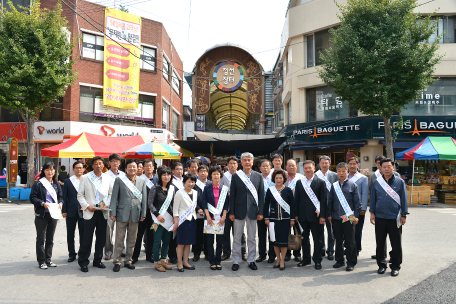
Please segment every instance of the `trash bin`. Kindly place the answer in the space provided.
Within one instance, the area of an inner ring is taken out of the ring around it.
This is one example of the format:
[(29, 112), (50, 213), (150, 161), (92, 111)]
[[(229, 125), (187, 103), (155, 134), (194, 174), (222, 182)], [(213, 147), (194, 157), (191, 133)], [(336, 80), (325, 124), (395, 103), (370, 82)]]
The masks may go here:
[(29, 200), (30, 198), (31, 188), (22, 188), (22, 190), (20, 192), (20, 200)]
[(9, 192), (9, 198), (11, 199), (15, 199), (19, 200), (20, 198), (20, 193), (23, 188), (11, 188)]

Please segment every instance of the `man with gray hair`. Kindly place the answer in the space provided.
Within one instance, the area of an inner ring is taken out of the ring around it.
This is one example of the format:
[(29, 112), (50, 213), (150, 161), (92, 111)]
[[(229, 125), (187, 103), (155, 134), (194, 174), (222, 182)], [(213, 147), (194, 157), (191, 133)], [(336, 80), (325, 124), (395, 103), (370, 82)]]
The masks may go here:
[(264, 188), (263, 179), (261, 174), (252, 170), (254, 157), (251, 153), (246, 152), (241, 155), (241, 162), (243, 169), (238, 171), (232, 175), (230, 189), (230, 196), (229, 200), (230, 204), (229, 217), (233, 223), (234, 237), (232, 253), (232, 257), (233, 261), (232, 270), (237, 271), (242, 260), (241, 253), (241, 240), (244, 227), (247, 226), (247, 236), (248, 254), (247, 261), (251, 270), (258, 270), (255, 263), (256, 251), (256, 236), (257, 220), (260, 221), (263, 219), (264, 194)]

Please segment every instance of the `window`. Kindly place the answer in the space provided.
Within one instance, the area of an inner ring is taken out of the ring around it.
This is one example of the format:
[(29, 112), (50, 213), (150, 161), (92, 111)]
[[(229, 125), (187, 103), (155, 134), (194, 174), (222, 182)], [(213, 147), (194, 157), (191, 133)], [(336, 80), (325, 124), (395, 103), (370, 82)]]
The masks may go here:
[(104, 59), (104, 38), (105, 37), (92, 34), (84, 33), (83, 31), (83, 50), (82, 57), (103, 61)]
[(434, 20), (437, 24), (437, 28), (435, 32), (433, 33), (429, 39), (429, 42), (432, 43), (437, 39), (439, 35), (443, 35), (442, 36), (439, 41), (439, 43), (455, 43), (456, 41), (456, 16), (439, 16)]
[(2, 107), (0, 107), (0, 122), (24, 122), (24, 121), (18, 110), (12, 111), (8, 108)]
[(151, 126), (155, 126), (154, 120), (155, 114), (154, 116), (155, 106), (155, 96), (143, 95), (139, 95), (139, 101), (142, 106), (142, 118), (143, 124), (149, 125)]
[(169, 130), (169, 105), (164, 102), (163, 101), (163, 105), (162, 122), (162, 128), (168, 130)]
[(140, 69), (150, 70), (154, 71), (156, 66), (156, 49), (141, 46), (141, 54), (140, 56), (141, 60), (141, 64)]
[(102, 97), (103, 94), (102, 89), (95, 88), (81, 87), (80, 88), (80, 97), (79, 120), (82, 121), (90, 121), (90, 122), (94, 121), (94, 106), (95, 98), (98, 97)]
[(292, 106), (291, 102), (292, 102), (290, 98), (290, 101), (288, 103), (288, 120), (287, 124), (290, 125), (292, 124)]
[(315, 65), (314, 58), (314, 45), (313, 34), (311, 35), (307, 35), (306, 38), (306, 66), (308, 67), (312, 67)]
[(39, 116), (41, 121), (62, 121), (63, 119), (63, 97), (60, 97), (59, 99), (47, 106), (40, 112), (40, 116)]
[(328, 30), (329, 29), (317, 32), (311, 35), (306, 35), (306, 66), (307, 68), (320, 65), (322, 65), (321, 54), (325, 54), (327, 49), (333, 46), (332, 42), (330, 40), (332, 37)]
[(181, 81), (180, 78), (177, 73), (176, 70), (173, 70), (173, 74), (172, 83), (173, 88), (179, 93), (180, 93), (180, 85)]
[(318, 121), (340, 119), (344, 118), (348, 118), (351, 113), (353, 116), (357, 116), (357, 111), (350, 111), (348, 102), (341, 100), (334, 92), (334, 88), (327, 86), (322, 87), (307, 89), (306, 91), (307, 111), (308, 115), (307, 122)]
[(173, 113), (173, 131), (172, 131), (175, 136), (178, 137), (178, 132), (179, 120), (179, 116), (174, 110)]
[(169, 61), (164, 57), (166, 56), (163, 56), (163, 75), (165, 79), (169, 80), (169, 75), (170, 65)]

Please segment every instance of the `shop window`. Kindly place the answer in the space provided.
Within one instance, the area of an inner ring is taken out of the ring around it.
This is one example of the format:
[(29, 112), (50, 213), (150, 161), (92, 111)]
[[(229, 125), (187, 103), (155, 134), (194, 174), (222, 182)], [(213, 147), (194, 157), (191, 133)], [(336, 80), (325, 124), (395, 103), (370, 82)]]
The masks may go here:
[(41, 121), (63, 121), (63, 97), (59, 97), (56, 101), (47, 106), (40, 112), (40, 116), (39, 116)]
[(164, 102), (163, 103), (162, 121), (162, 128), (168, 130), (169, 130), (169, 105)]
[(24, 122), (21, 115), (20, 115), (19, 111), (15, 110), (16, 111), (12, 111), (8, 108), (2, 107), (0, 107), (0, 122)]
[(324, 86), (322, 87), (314, 88), (306, 90), (307, 109), (308, 117), (308, 122), (317, 121), (340, 119), (350, 117), (348, 115), (357, 116), (357, 111), (350, 111), (348, 102), (344, 101), (334, 93), (334, 89), (328, 86)]
[(180, 93), (180, 87), (181, 81), (176, 71), (177, 70), (173, 70), (172, 85), (175, 90), (179, 93)]
[(330, 34), (328, 29), (321, 31), (317, 32), (311, 35), (306, 35), (306, 68), (316, 66), (322, 65), (321, 54), (326, 54), (326, 49), (327, 49), (333, 46), (331, 41), (332, 35)]
[(179, 123), (179, 116), (174, 110), (173, 112), (173, 131), (172, 131), (175, 136), (178, 137)]
[(140, 54), (141, 62), (141, 69), (149, 70), (154, 71), (156, 66), (156, 49), (141, 46), (141, 56)]
[(82, 57), (103, 61), (104, 59), (104, 37), (102, 36), (95, 35), (93, 34), (83, 33), (83, 48)]

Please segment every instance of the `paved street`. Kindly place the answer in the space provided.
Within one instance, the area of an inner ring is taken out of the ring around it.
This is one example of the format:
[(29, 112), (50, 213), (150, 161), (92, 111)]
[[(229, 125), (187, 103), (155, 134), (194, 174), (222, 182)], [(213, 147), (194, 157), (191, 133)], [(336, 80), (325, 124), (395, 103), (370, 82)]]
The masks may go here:
[[(323, 260), (323, 270), (317, 271), (313, 267), (297, 268), (295, 261), (286, 263), (286, 271), (280, 271), (265, 262), (258, 263), (259, 271), (251, 271), (244, 262), (238, 272), (230, 271), (231, 260), (224, 262), (222, 271), (211, 271), (205, 259), (195, 263), (196, 271), (157, 273), (142, 254), (135, 270), (121, 269), (120, 273), (112, 272), (112, 262), (106, 262), (108, 269), (97, 269), (90, 266), (89, 273), (81, 273), (76, 262), (67, 263), (65, 224), (63, 220), (59, 222), (55, 237), (53, 261), (59, 265), (56, 269), (40, 270), (37, 266), (35, 251), (35, 235), (33, 205), (26, 202), (20, 204), (0, 203), (0, 231), (1, 239), (0, 290), (0, 303), (139, 303), (157, 301), (161, 303), (200, 303), (204, 301), (219, 303), (256, 303), (260, 302), (311, 303), (340, 303), (345, 302), (382, 303), (391, 299), (391, 303), (401, 303), (407, 299), (407, 303), (449, 303), (456, 291), (454, 283), (454, 269), (456, 246), (454, 239), (456, 208), (440, 207), (422, 207), (410, 208), (411, 213), (403, 233), (404, 262), (399, 277), (391, 277), (389, 271), (384, 275), (376, 274), (377, 267), (375, 261), (370, 259), (375, 249), (373, 226), (369, 222), (365, 224), (363, 248), (355, 271), (350, 273), (332, 268), (333, 261)], [(427, 289), (419, 288), (422, 292), (420, 297), (407, 295), (419, 283), (426, 284)], [(432, 293), (442, 289), (446, 292), (442, 302), (431, 299)], [(451, 265), (453, 270), (434, 276)], [(449, 276), (453, 278), (451, 284), (445, 283)]]

